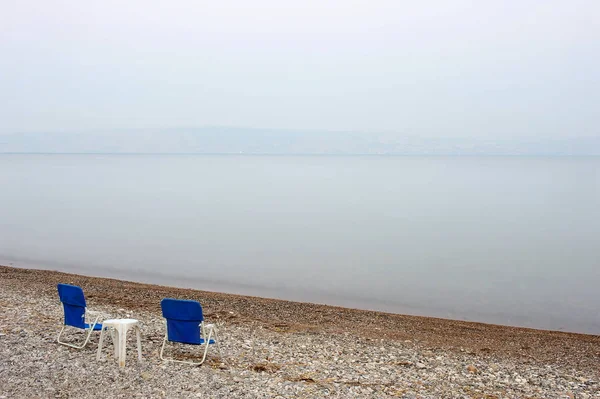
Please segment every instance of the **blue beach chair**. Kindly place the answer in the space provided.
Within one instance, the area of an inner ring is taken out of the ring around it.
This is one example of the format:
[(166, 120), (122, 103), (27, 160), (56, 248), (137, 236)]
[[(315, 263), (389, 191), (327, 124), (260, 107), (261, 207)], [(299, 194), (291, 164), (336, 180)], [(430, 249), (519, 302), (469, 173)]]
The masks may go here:
[[(161, 360), (171, 361), (195, 365), (200, 365), (205, 361), (209, 346), (216, 344), (219, 351), (219, 355), (222, 357), (218, 343), (217, 328), (212, 324), (205, 324), (203, 314), (202, 308), (199, 302), (190, 300), (183, 300), (168, 298), (161, 300), (161, 307), (166, 326), (166, 333), (160, 353)], [(194, 345), (204, 346), (204, 350), (202, 360), (198, 362), (176, 360), (172, 358), (164, 359), (163, 354), (167, 341), (171, 342)]]
[[(85, 322), (86, 313), (91, 314), (96, 312), (87, 311), (85, 298), (82, 288), (77, 286), (65, 284), (58, 284), (58, 293), (64, 309), (64, 324), (57, 338), (57, 343), (77, 349), (82, 349), (88, 342), (93, 331), (100, 331), (102, 327), (101, 323), (97, 323), (100, 316), (97, 316), (91, 325)], [(76, 328), (89, 331), (83, 344), (79, 346), (71, 343), (61, 341), (60, 338), (66, 326), (70, 326)]]

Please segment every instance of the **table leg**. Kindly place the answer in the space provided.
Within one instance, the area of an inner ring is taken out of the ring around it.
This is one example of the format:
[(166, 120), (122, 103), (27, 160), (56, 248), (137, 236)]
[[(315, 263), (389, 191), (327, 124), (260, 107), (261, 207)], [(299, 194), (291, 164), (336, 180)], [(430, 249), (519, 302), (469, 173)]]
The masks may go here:
[(114, 359), (118, 359), (120, 351), (120, 343), (119, 336), (120, 336), (119, 332), (116, 327), (115, 329), (114, 326), (111, 331), (111, 334), (114, 346)]
[(118, 334), (119, 336), (119, 366), (122, 368), (126, 367), (125, 366), (126, 350), (126, 339), (127, 327), (120, 326)]
[(141, 334), (139, 326), (135, 326), (137, 339), (138, 357), (138, 359), (141, 363), (142, 359), (142, 355), (141, 338)]
[(105, 330), (104, 325), (103, 328), (101, 330), (98, 347), (97, 354), (97, 361), (99, 361), (101, 356), (101, 352), (103, 344), (104, 334), (105, 334)]

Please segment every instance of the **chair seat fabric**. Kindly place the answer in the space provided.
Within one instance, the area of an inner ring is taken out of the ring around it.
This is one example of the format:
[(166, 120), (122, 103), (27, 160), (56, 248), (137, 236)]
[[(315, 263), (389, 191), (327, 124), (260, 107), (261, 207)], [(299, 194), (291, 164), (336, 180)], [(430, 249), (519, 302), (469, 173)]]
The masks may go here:
[(67, 284), (59, 284), (57, 286), (60, 299), (63, 305), (64, 313), (64, 324), (74, 327), (82, 329), (88, 328), (84, 321), (86, 306), (85, 298), (81, 287)]
[[(205, 343), (205, 339), (201, 337), (200, 325), (204, 319), (202, 309), (200, 303), (196, 301), (166, 298), (161, 301), (161, 305), (163, 316), (167, 321), (167, 331), (168, 341), (196, 345), (201, 345)], [(214, 340), (211, 339), (209, 344), (213, 344)]]
[[(201, 338), (199, 340), (193, 343), (183, 342), (183, 343), (193, 345), (202, 345), (205, 343), (205, 339)], [(214, 344), (217, 342), (213, 339), (210, 339), (208, 343), (209, 344)], [(169, 339), (170, 342), (177, 342), (182, 343), (182, 342), (177, 341), (173, 341)]]
[[(94, 329), (92, 330), (96, 331), (100, 331), (102, 328), (102, 324), (98, 323), (94, 325)], [(89, 329), (90, 327), (91, 326), (87, 323), (85, 323), (85, 329)]]

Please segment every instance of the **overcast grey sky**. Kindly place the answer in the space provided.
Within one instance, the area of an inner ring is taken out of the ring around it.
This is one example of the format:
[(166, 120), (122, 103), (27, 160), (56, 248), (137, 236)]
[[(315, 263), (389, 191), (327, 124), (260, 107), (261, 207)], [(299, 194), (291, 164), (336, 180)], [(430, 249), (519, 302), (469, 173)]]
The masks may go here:
[(512, 0), (498, 1), (394, 1), (306, 0), (291, 2), (278, 0), (160, 1), (139, 0), (86, 2), (80, 1), (0, 0), (0, 132), (223, 125), (249, 127), (399, 132), (435, 137), (518, 138), (559, 138), (600, 135), (600, 1)]

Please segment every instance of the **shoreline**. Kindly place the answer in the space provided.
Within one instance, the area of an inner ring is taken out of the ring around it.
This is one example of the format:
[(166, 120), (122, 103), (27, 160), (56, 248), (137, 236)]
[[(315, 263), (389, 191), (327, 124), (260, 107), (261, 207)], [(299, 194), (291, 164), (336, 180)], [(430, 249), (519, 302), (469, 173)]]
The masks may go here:
[[(44, 269), (33, 269), (0, 265), (0, 277), (9, 274), (32, 284), (44, 284), (49, 286), (40, 289), (46, 291), (55, 291), (57, 283), (68, 280), (82, 286), (88, 298), (94, 298), (96, 303), (103, 305), (113, 305), (120, 304), (134, 310), (160, 312), (160, 300), (165, 297), (193, 297), (198, 299), (205, 308), (217, 308), (216, 312), (233, 311), (241, 317), (268, 326), (272, 324), (291, 323), (297, 328), (328, 331), (345, 330), (356, 330), (364, 334), (395, 340), (400, 340), (412, 338), (448, 349), (472, 349), (490, 353), (496, 351), (508, 354), (522, 356), (520, 350), (514, 350), (511, 340), (534, 340), (546, 338), (556, 342), (567, 341), (596, 343), (600, 352), (600, 335), (531, 328), (434, 317), (401, 314), (331, 305), (226, 293), (137, 282), (116, 278), (90, 276)], [(127, 290), (116, 295), (111, 292), (101, 294), (102, 289), (116, 286)], [(381, 324), (375, 329), (358, 327), (354, 324), (374, 326), (374, 319)], [(537, 349), (524, 344), (528, 351)]]
[[(600, 393), (600, 336), (525, 328), (352, 309), (332, 306), (170, 287), (52, 271), (0, 266), (0, 305), (3, 310), (0, 320), (0, 396), (15, 397), (34, 396), (40, 381), (46, 381), (48, 392), (61, 392), (78, 397), (88, 397), (86, 391), (75, 387), (65, 388), (66, 381), (77, 379), (81, 368), (70, 370), (66, 363), (88, 362), (81, 378), (88, 376), (111, 396), (124, 395), (123, 386), (136, 387), (143, 397), (158, 397), (172, 388), (178, 393), (168, 397), (188, 397), (186, 389), (211, 396), (212, 391), (206, 390), (213, 382), (223, 397), (351, 397), (400, 397), (413, 398), (448, 397), (498, 398), (509, 397), (566, 397), (597, 398)], [(62, 312), (56, 291), (58, 282), (80, 285), (84, 290), (89, 308), (121, 317), (134, 317), (142, 322), (144, 362), (138, 365), (131, 350), (126, 368), (120, 371), (110, 360), (95, 362), (97, 335), (84, 350), (78, 352), (56, 344), (55, 339), (61, 324)], [(212, 357), (207, 367), (167, 366), (157, 357), (164, 331), (159, 302), (165, 297), (185, 298), (201, 301), (208, 323), (217, 321), (224, 336), (223, 345), (227, 366)], [(208, 377), (207, 383), (196, 386), (191, 382)]]
[(508, 314), (496, 314), (482, 313), (469, 316), (464, 313), (437, 308), (406, 305), (401, 305), (383, 300), (361, 298), (356, 300), (347, 296), (297, 290), (287, 290), (283, 288), (262, 287), (253, 285), (210, 280), (205, 280), (199, 277), (188, 279), (158, 272), (150, 272), (146, 270), (136, 270), (125, 272), (115, 267), (111, 268), (103, 267), (99, 268), (60, 264), (54, 265), (50, 262), (44, 262), (37, 260), (19, 260), (11, 258), (0, 258), (0, 267), (6, 267), (62, 273), (93, 278), (110, 279), (154, 286), (152, 285), (176, 289), (184, 289), (228, 295), (325, 306), (395, 315), (422, 317), (428, 319), (439, 319), (513, 328), (520, 328), (554, 332), (562, 332), (587, 335), (600, 335), (600, 330), (590, 330), (589, 326), (575, 323), (570, 327), (565, 327), (564, 323), (551, 322), (547, 321), (535, 323), (521, 316), (515, 318)]

